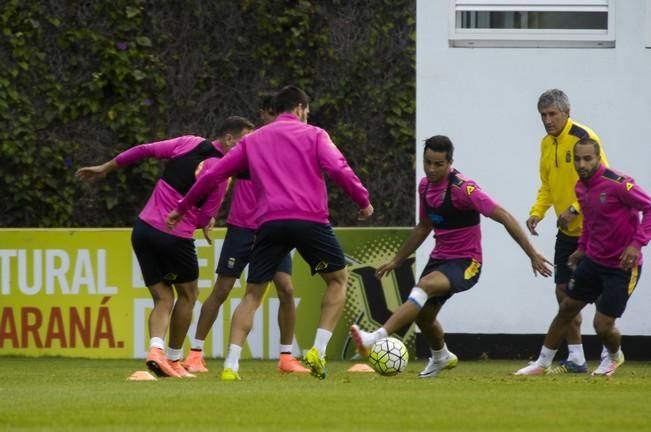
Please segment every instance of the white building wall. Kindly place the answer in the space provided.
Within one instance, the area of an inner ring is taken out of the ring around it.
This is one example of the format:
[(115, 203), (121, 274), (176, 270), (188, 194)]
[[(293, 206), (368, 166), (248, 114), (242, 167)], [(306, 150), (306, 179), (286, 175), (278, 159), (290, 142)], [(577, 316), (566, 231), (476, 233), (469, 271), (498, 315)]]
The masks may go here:
[[(439, 0), (417, 0), (417, 181), (422, 177), (423, 140), (435, 134), (448, 135), (456, 145), (455, 167), (475, 180), (524, 225), (539, 186), (538, 167), (540, 140), (545, 132), (536, 109), (538, 95), (549, 88), (561, 88), (568, 94), (572, 105), (571, 117), (592, 128), (600, 136), (612, 167), (631, 175), (647, 190), (651, 192), (651, 49), (645, 48), (651, 24), (645, 0), (616, 1), (616, 49), (450, 48), (448, 42), (449, 1)], [(552, 279), (534, 278), (527, 258), (500, 224), (485, 218), (482, 222), (484, 253), (484, 264), (480, 282), (469, 292), (457, 295), (443, 307), (440, 317), (446, 332), (493, 333), (544, 333), (557, 310)], [(624, 335), (651, 335), (651, 274), (646, 269), (619, 325)], [(552, 261), (556, 229), (553, 208), (537, 228), (541, 236), (532, 239), (537, 248)], [(419, 250), (417, 256), (417, 273), (421, 271), (433, 246), (431, 238)], [(583, 330), (585, 334), (594, 334), (592, 327), (593, 305), (585, 308)], [(642, 250), (651, 264), (651, 246)]]

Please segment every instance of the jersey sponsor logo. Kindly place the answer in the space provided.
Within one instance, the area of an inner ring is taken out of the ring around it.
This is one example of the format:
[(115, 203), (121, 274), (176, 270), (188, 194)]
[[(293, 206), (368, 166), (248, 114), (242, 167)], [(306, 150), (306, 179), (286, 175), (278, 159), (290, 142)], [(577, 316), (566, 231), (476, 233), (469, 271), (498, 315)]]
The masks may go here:
[(628, 193), (634, 186), (634, 184), (629, 182), (627, 182), (625, 186)]
[(474, 187), (476, 186), (468, 185), (466, 188), (467, 194), (470, 195), (471, 195), (476, 188)]

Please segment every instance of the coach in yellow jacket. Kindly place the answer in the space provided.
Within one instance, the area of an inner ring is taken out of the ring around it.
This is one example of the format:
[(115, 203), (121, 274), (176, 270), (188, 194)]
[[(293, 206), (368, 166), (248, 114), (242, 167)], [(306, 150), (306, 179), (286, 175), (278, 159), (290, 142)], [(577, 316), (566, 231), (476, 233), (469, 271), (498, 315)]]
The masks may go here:
[[(583, 218), (575, 193), (575, 187), (578, 177), (573, 161), (573, 148), (575, 143), (583, 138), (589, 137), (600, 143), (598, 136), (589, 128), (578, 123), (570, 118), (570, 105), (568, 97), (562, 90), (553, 89), (543, 92), (538, 101), (538, 109), (547, 134), (541, 141), (540, 174), (541, 184), (534, 204), (531, 209), (526, 225), (532, 235), (538, 235), (536, 227), (543, 218), (549, 207), (553, 205), (557, 218), (558, 231), (556, 240), (554, 261), (555, 269), (556, 296), (559, 304), (565, 296), (565, 290), (570, 279), (571, 271), (567, 264), (569, 256), (576, 250), (582, 226)], [(553, 373), (586, 373), (587, 367), (581, 337), (581, 315), (578, 314), (569, 329), (566, 337), (569, 355)], [(602, 151), (602, 161), (607, 165), (606, 156)]]

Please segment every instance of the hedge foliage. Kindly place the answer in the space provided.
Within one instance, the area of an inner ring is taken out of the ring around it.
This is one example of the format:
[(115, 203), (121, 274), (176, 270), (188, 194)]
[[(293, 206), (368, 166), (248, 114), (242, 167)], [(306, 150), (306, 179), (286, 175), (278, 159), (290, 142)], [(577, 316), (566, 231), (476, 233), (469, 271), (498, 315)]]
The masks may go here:
[[(121, 170), (91, 185), (82, 184), (72, 176), (77, 167), (104, 162), (132, 145), (190, 133), (212, 138), (219, 120), (229, 115), (243, 115), (255, 120), (259, 94), (292, 83), (304, 88), (312, 98), (310, 123), (326, 128), (370, 191), (376, 213), (370, 225), (383, 226), (412, 225), (414, 216), (415, 0), (240, 0), (186, 1), (120, 0), (98, 0), (81, 2), (4, 0), (0, 17), (2, 32), (0, 42), (0, 191), (4, 204), (0, 226), (37, 227), (129, 226), (147, 198), (160, 171), (161, 162), (149, 161)], [(334, 185), (330, 185), (330, 204), (332, 225), (355, 225), (355, 205)]]

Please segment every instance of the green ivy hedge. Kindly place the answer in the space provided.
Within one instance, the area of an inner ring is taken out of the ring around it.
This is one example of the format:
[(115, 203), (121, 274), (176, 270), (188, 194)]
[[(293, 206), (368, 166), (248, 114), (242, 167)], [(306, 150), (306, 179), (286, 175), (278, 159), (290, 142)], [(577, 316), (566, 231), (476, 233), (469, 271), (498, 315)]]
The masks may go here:
[[(229, 115), (243, 115), (255, 120), (259, 94), (292, 83), (301, 86), (313, 97), (310, 122), (327, 129), (370, 191), (377, 213), (370, 224), (378, 226), (412, 225), (414, 212), (415, 0), (327, 1), (251, 0), (187, 1), (101, 0), (78, 2), (4, 0), (1, 12), (2, 37), (0, 41), (0, 192), (6, 207), (0, 214), (0, 226), (37, 227), (129, 226), (143, 205), (159, 173), (161, 164), (152, 160), (121, 171), (91, 185), (81, 184), (72, 176), (78, 166), (101, 163), (133, 145), (188, 133), (213, 137), (219, 120)], [(355, 225), (355, 205), (335, 186), (330, 188), (331, 219), (334, 225)]]

